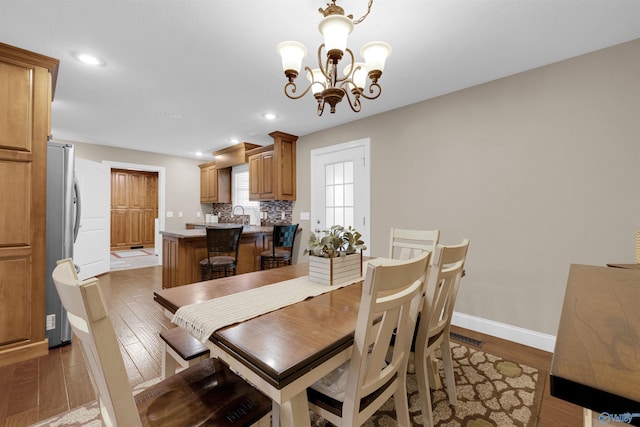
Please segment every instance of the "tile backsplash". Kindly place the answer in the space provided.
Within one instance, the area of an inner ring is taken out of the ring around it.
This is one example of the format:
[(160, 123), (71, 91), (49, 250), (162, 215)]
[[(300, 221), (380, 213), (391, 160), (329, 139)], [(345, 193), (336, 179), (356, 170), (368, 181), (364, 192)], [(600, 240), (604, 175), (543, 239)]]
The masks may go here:
[[(261, 219), (261, 225), (282, 224), (292, 224), (292, 219), (293, 201), (260, 201), (260, 210), (266, 218)], [(240, 215), (232, 216), (233, 205), (229, 203), (214, 203), (212, 206), (212, 212), (208, 211), (205, 213), (213, 213), (219, 215), (219, 222), (237, 222)], [(282, 218), (284, 212), (284, 219)], [(247, 219), (248, 221), (248, 215), (246, 215)]]

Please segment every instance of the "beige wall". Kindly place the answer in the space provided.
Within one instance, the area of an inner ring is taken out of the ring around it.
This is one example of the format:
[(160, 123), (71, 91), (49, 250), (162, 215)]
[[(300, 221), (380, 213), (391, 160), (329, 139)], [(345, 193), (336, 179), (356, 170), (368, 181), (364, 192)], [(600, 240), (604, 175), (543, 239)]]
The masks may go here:
[[(202, 209), (199, 199), (200, 193), (200, 174), (198, 166), (202, 161), (147, 152), (84, 143), (72, 142), (76, 148), (76, 156), (82, 158), (98, 162), (107, 161), (159, 167), (165, 167), (165, 210), (173, 212), (173, 218), (165, 218), (165, 229), (185, 229), (185, 222), (192, 222), (202, 220), (196, 217), (196, 213)], [(183, 211), (183, 218), (178, 217), (179, 211)]]
[[(372, 158), (371, 243), (372, 255), (386, 256), (390, 226), (427, 229), (440, 228), (443, 244), (458, 243), (463, 237), (472, 240), (456, 311), (551, 335), (556, 333), (570, 263), (603, 265), (609, 262), (635, 262), (635, 230), (640, 227), (640, 207), (638, 165), (640, 146), (640, 39), (618, 46), (533, 70), (300, 138), (297, 145), (298, 197), (294, 207), (294, 220), (310, 208), (309, 191), (310, 149), (370, 137)], [(309, 221), (299, 221), (303, 229), (310, 230)]]

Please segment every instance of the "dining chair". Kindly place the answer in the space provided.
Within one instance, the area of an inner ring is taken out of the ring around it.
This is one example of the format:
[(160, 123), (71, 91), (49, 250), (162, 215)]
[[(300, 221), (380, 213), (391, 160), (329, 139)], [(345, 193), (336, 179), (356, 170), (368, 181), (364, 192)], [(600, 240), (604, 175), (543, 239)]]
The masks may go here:
[(238, 262), (238, 255), (243, 226), (237, 227), (206, 227), (206, 239), (208, 256), (200, 261), (201, 275), (201, 281), (208, 280), (220, 277), (225, 277), (235, 275)]
[(234, 373), (217, 359), (210, 358), (196, 365), (169, 377), (134, 396), (131, 390), (118, 341), (107, 310), (99, 281), (95, 277), (84, 281), (79, 280), (71, 258), (59, 261), (52, 274), (55, 285), (68, 316), (74, 335), (79, 340), (71, 345), (80, 345), (99, 404), (102, 418), (102, 424), (106, 426), (179, 426), (202, 425), (225, 427), (257, 425), (268, 426), (272, 404), (271, 400)]
[(463, 274), (469, 243), (469, 239), (464, 239), (461, 244), (449, 246), (437, 245), (432, 258), (432, 264), (429, 269), (425, 294), (419, 322), (415, 348), (415, 360), (416, 378), (423, 409), (423, 426), (433, 426), (433, 415), (429, 383), (434, 384), (438, 371), (434, 368), (435, 352), (439, 347), (443, 363), (450, 406), (455, 406), (457, 401), (450, 344), (450, 324), (461, 278)]
[(269, 269), (292, 264), (292, 255), (298, 227), (298, 224), (293, 224), (291, 225), (275, 225), (273, 231), (272, 247), (271, 250), (263, 251), (261, 254), (261, 270)]
[[(398, 427), (411, 426), (408, 408), (406, 378), (410, 341), (415, 325), (417, 314), (422, 302), (426, 271), (431, 253), (427, 252), (408, 261), (374, 260), (369, 261), (365, 275), (350, 360), (308, 388), (307, 393), (310, 409), (337, 426), (360, 426), (378, 410), (390, 397), (394, 397)], [(395, 345), (391, 345), (394, 329), (396, 332)]]
[(395, 228), (391, 228), (390, 235), (389, 258), (405, 260), (413, 257), (425, 251), (433, 252), (439, 241), (440, 234), (439, 230), (418, 230)]

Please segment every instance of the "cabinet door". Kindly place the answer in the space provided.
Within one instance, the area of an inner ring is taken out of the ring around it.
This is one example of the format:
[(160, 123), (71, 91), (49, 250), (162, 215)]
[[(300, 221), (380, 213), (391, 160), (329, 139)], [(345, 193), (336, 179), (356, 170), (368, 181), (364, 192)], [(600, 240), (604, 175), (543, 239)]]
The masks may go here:
[(218, 201), (218, 180), (217, 171), (214, 165), (209, 166), (201, 167), (201, 203), (214, 203)]
[(51, 78), (43, 57), (0, 43), (0, 122), (0, 367), (47, 354), (48, 348), (44, 335), (45, 324), (46, 220), (46, 142), (50, 127)]
[(119, 248), (128, 246), (129, 232), (127, 222), (127, 210), (111, 210), (111, 248)]
[(260, 167), (261, 155), (254, 155), (249, 157), (249, 200), (260, 200), (261, 194), (261, 184)]
[(270, 200), (275, 199), (275, 186), (274, 175), (276, 166), (275, 161), (274, 152), (270, 151), (271, 152), (266, 152), (261, 155), (261, 169), (260, 173), (261, 181), (261, 199), (266, 200), (264, 199)]
[(144, 216), (142, 238), (142, 245), (150, 245), (154, 244), (155, 238), (155, 220), (157, 216), (156, 211), (152, 210), (144, 210)]
[(127, 188), (128, 174), (124, 171), (112, 170), (111, 175), (111, 209), (126, 209), (128, 205), (127, 196)]

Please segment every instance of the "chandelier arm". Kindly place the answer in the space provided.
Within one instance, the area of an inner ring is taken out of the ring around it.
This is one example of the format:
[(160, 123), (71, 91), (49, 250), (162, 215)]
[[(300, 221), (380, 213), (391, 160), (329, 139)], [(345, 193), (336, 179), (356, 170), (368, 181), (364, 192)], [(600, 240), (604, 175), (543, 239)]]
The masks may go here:
[[(361, 96), (367, 99), (372, 100), (378, 98), (380, 95), (382, 90), (380, 85), (377, 83), (371, 83), (368, 90), (364, 90), (361, 92)], [(367, 95), (367, 92), (371, 94), (374, 94), (372, 95)], [(375, 87), (375, 92), (374, 90)]]
[(324, 75), (324, 76), (329, 82), (331, 80), (331, 76), (328, 75), (329, 65), (329, 59), (327, 58), (325, 62), (325, 65), (323, 67), (322, 55), (322, 51), (326, 45), (323, 43), (319, 46), (318, 51), (318, 64), (320, 72)]
[[(295, 82), (288, 82), (284, 87), (284, 92), (287, 97), (291, 99), (299, 99), (306, 95), (310, 90), (313, 84), (313, 82), (310, 83), (307, 87), (302, 93), (298, 95), (293, 95), (296, 93), (297, 89)], [(307, 66), (306, 68), (305, 66), (305, 70), (310, 71)]]
[(350, 93), (348, 90), (344, 90), (346, 97), (348, 105), (351, 107), (352, 111), (356, 112), (356, 113), (361, 111), (361, 103), (359, 98), (359, 94), (354, 94), (354, 99), (352, 100)]
[[(337, 72), (336, 75), (336, 83), (345, 81), (350, 80), (351, 80), (356, 70), (354, 70), (355, 58), (353, 52), (348, 48), (346, 48), (346, 53), (348, 53), (350, 57), (351, 62), (351, 66), (349, 67), (350, 71), (350, 73), (340, 78), (337, 77)], [(355, 67), (358, 68), (360, 67)]]

